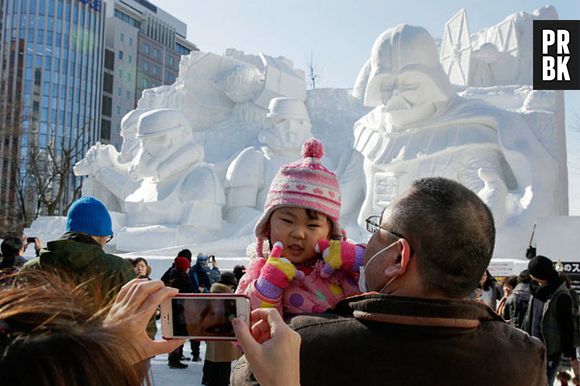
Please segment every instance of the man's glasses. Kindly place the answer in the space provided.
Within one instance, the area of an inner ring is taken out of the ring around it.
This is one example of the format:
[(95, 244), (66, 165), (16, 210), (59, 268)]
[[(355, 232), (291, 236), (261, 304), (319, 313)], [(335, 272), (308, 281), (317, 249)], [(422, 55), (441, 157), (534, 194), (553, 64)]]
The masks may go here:
[(380, 225), (381, 216), (369, 216), (365, 221), (366, 223), (366, 230), (370, 233), (375, 233), (382, 230), (395, 236), (401, 239), (405, 239), (409, 245), (410, 249), (411, 255), (413, 255), (413, 249), (408, 239), (403, 235), (388, 229)]
[(107, 243), (108, 243), (113, 239), (113, 235), (111, 235), (107, 237), (106, 242)]
[(371, 216), (366, 219), (366, 230), (370, 233), (375, 233), (381, 230), (385, 231), (396, 236), (399, 238), (407, 239), (402, 235), (400, 234), (387, 229), (379, 224), (381, 219), (380, 216), (376, 216)]

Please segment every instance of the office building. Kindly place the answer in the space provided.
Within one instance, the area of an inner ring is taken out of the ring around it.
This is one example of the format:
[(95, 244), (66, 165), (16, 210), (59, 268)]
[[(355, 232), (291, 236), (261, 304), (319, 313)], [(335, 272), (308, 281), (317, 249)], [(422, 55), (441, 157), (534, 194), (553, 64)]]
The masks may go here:
[(0, 209), (1, 237), (6, 231), (17, 230), (39, 215), (62, 215), (80, 191), (81, 179), (73, 176), (72, 167), (96, 141), (120, 145), (119, 126), (123, 116), (135, 107), (143, 89), (173, 83), (178, 75), (180, 56), (198, 48), (185, 39), (187, 25), (145, 0), (1, 0), (0, 5)]
[(186, 40), (186, 24), (146, 0), (106, 0), (106, 45), (101, 126), (101, 142), (114, 144), (119, 149), (121, 142), (119, 128), (122, 117), (128, 112), (135, 108), (143, 90), (145, 89), (173, 83), (178, 75), (181, 56), (198, 49), (194, 44)]
[(104, 52), (104, 14), (99, 0), (4, 0), (0, 2), (0, 186), (0, 222), (5, 230), (17, 224), (22, 224), (37, 214), (59, 214), (65, 211), (79, 187), (80, 182), (67, 168), (99, 138), (103, 56)]

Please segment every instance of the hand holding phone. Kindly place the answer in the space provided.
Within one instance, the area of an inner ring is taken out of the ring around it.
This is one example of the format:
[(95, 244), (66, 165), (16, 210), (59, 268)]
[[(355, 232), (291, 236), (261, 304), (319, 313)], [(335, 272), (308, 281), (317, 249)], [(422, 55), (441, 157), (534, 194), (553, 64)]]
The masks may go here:
[(169, 287), (165, 287), (163, 283), (159, 280), (134, 279), (122, 287), (117, 296), (103, 323), (105, 326), (117, 329), (121, 328), (131, 333), (140, 349), (134, 353), (140, 356), (133, 359), (135, 363), (162, 353), (167, 353), (172, 351), (184, 343), (182, 340), (174, 340), (154, 341), (147, 335), (146, 330), (147, 324), (161, 302), (172, 297), (177, 293), (176, 289)]
[(27, 243), (29, 244), (31, 243), (35, 243), (36, 241), (36, 237), (28, 237), (27, 239)]
[(206, 340), (236, 340), (232, 325), (232, 319), (239, 318), (249, 322), (250, 310), (249, 300), (246, 296), (239, 294), (225, 294), (181, 294), (169, 299), (161, 304), (161, 315), (162, 333), (165, 338), (176, 338)]
[(299, 334), (290, 328), (284, 321), (276, 309), (268, 308), (259, 308), (251, 312), (252, 324), (250, 330), (244, 321), (238, 319), (234, 320), (233, 324), (237, 339), (243, 349), (254, 375), (261, 385), (278, 384), (282, 378), (285, 385), (294, 386), (300, 384), (299, 356), (301, 339)]

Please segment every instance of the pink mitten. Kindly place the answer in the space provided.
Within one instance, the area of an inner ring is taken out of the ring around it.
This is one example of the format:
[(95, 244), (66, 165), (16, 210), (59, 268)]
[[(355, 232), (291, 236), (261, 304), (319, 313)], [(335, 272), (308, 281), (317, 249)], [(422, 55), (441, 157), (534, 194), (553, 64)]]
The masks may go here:
[(282, 295), (284, 289), (289, 285), (291, 281), (298, 277), (303, 273), (297, 270), (293, 263), (281, 256), (283, 246), (281, 242), (276, 242), (266, 262), (260, 271), (260, 275), (256, 283), (257, 290), (264, 296), (271, 299), (275, 299)]
[(315, 251), (322, 254), (325, 264), (321, 272), (321, 276), (326, 278), (332, 275), (335, 271), (340, 270), (354, 272), (358, 272), (360, 267), (363, 263), (363, 257), (365, 249), (365, 246), (360, 244), (354, 244), (347, 241), (330, 240), (319, 240), (316, 244)]

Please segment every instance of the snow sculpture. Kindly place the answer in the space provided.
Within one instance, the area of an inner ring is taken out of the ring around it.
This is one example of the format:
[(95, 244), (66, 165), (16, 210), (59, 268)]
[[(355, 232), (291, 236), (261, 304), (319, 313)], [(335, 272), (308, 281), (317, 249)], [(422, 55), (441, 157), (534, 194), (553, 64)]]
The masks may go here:
[(359, 226), (370, 215), (379, 213), (417, 178), (438, 175), (457, 180), (479, 194), (492, 209), (498, 228), (498, 245), (504, 257), (523, 256), (528, 232), (537, 217), (557, 213), (561, 204), (553, 192), (558, 182), (558, 164), (536, 137), (520, 116), (476, 100), (468, 100), (456, 95), (439, 61), (434, 40), (424, 28), (401, 24), (384, 32), (375, 41), (371, 53), (369, 74), (364, 96), (364, 104), (376, 107), (355, 124), (355, 149), (364, 156), (365, 196), (359, 216)]
[(249, 147), (240, 152), (228, 167), (225, 182), (227, 200), (226, 219), (233, 224), (239, 224), (238, 235), (246, 234), (251, 241), (253, 237), (253, 228), (258, 217), (262, 213), (270, 184), (277, 171), (283, 165), (295, 161), (300, 158), (302, 144), (308, 139), (312, 137), (309, 115), (304, 102), (295, 98), (281, 97), (270, 100), (267, 116), (273, 125), (261, 131), (259, 135), (260, 147)]
[(222, 209), (225, 203), (225, 198), (222, 185), (212, 168), (203, 161), (204, 151), (202, 146), (194, 142), (192, 130), (185, 115), (175, 109), (158, 109), (142, 114), (139, 118), (135, 136), (139, 146), (137, 152), (128, 164), (115, 164), (115, 157), (104, 155), (113, 154), (103, 151), (88, 152), (85, 158), (75, 167), (75, 171), (89, 173), (121, 201), (126, 225), (115, 233), (116, 247), (121, 250), (138, 250), (158, 248), (211, 239), (222, 228)]
[(229, 49), (224, 56), (211, 53), (194, 52), (182, 58), (179, 76), (173, 85), (145, 90), (136, 109), (145, 111), (157, 108), (172, 108), (182, 111), (188, 118), (194, 133), (194, 139), (205, 147), (206, 161), (214, 163), (222, 163), (246, 147), (257, 144), (256, 138), (261, 131), (269, 125), (267, 117), (268, 105), (271, 99), (277, 97), (292, 97), (304, 101), (305, 89), (304, 73), (300, 70), (295, 70), (291, 61), (283, 57), (274, 58), (267, 55), (246, 55), (241, 51)]
[(440, 54), (440, 60), (446, 73), (453, 84), (465, 86), (486, 86), (520, 84), (532, 84), (532, 54), (533, 20), (553, 20), (558, 19), (558, 15), (553, 6), (545, 6), (530, 13), (522, 12), (511, 15), (501, 22), (477, 33), (472, 35), (469, 30), (466, 13), (463, 8), (446, 23), (444, 30)]
[[(137, 126), (139, 117), (145, 112), (141, 110), (133, 110), (124, 116), (121, 122), (120, 131), (120, 135), (123, 139), (121, 150), (117, 151), (113, 145), (104, 145), (98, 142), (89, 149), (86, 154), (84, 159), (78, 162), (73, 168), (75, 175), (80, 176), (88, 176), (83, 182), (82, 191), (83, 195), (88, 195), (96, 197), (104, 203), (110, 211), (121, 212), (124, 203), (105, 185), (98, 180), (107, 179), (106, 175), (109, 174), (127, 176), (129, 167), (131, 162), (137, 154), (139, 147), (139, 142), (137, 138)], [(133, 188), (137, 187), (139, 183), (133, 182)], [(95, 174), (99, 174), (98, 179)]]

